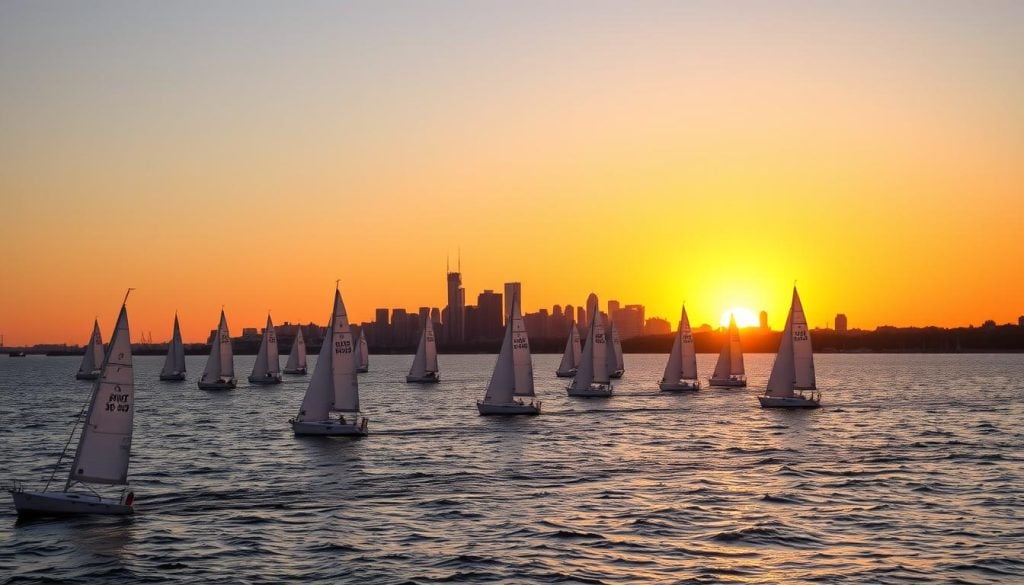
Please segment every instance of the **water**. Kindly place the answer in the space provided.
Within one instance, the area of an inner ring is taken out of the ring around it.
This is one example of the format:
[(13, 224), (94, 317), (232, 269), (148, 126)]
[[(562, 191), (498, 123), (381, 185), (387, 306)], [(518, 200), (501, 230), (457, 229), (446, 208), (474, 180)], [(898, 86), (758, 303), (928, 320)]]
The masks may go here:
[[(442, 384), (426, 388), (403, 383), (412, 356), (371, 356), (371, 372), (360, 376), (362, 402), (372, 434), (364, 440), (294, 438), (286, 421), (297, 411), (307, 379), (293, 376), (277, 387), (247, 387), (253, 356), (235, 358), (241, 386), (232, 392), (207, 393), (194, 386), (205, 358), (189, 357), (189, 383), (158, 382), (161, 357), (136, 357), (136, 428), (130, 477), (137, 494), (137, 515), (128, 519), (88, 517), (18, 523), (8, 499), (0, 505), (0, 581), (152, 581), (258, 583), (300, 578), (308, 582), (426, 583), (448, 581), (671, 583), (688, 582), (816, 582), (917, 583), (934, 578), (963, 583), (1022, 582), (1024, 573), (1024, 358), (1019, 355), (818, 355), (816, 365), (826, 407), (816, 411), (765, 411), (757, 407), (754, 390), (707, 390), (695, 395), (661, 395), (654, 390), (664, 364), (662, 356), (626, 355), (627, 372), (611, 400), (569, 399), (554, 374), (559, 355), (535, 355), (536, 383), (545, 414), (530, 419), (477, 417), (474, 405), (493, 365), (493, 356), (442, 356)], [(73, 380), (78, 358), (0, 358), (0, 478), (20, 478), (39, 488), (48, 475), (90, 386)], [(752, 387), (763, 387), (773, 356), (749, 355), (747, 362)], [(716, 355), (700, 355), (700, 372), (709, 373)]]

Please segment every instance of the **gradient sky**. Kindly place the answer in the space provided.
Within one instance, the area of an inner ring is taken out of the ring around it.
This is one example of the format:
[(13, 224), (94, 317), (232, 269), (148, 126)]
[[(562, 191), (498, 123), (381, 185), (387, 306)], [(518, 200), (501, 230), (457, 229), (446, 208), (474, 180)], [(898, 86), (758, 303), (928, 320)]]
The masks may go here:
[(525, 2), (471, 1), (459, 2), (63, 2), (7, 0), (0, 5), (0, 326), (8, 345), (84, 341), (96, 315), (108, 336), (125, 287), (138, 288), (129, 305), (133, 332), (152, 331), (155, 340), (169, 338), (172, 312), (179, 309), (186, 340), (203, 340), (224, 304), (233, 330), (260, 325), (270, 308), (276, 321), (326, 321), (337, 277), (353, 320), (371, 320), (374, 307), (443, 306), (445, 256), (461, 247), (467, 298), (511, 280), (523, 282), (525, 310), (584, 301), (588, 293), (648, 305), (647, 313), (675, 320), (685, 299), (692, 323), (715, 322), (728, 306), (767, 310), (775, 327), (784, 319), (794, 279), (814, 326), (846, 312), (852, 326), (1006, 323), (1024, 310), (1024, 2)]

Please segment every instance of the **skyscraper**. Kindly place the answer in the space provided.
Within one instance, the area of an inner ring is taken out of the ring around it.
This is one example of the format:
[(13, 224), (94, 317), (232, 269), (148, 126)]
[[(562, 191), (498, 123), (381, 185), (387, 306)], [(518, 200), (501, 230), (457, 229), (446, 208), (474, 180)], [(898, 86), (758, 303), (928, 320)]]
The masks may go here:
[(762, 310), (759, 315), (760, 329), (766, 332), (769, 328), (768, 323), (768, 316), (766, 311)]
[(837, 314), (835, 318), (835, 331), (840, 334), (845, 334), (848, 329), (848, 323), (847, 318), (845, 314)]
[(480, 338), (487, 340), (494, 340), (501, 339), (503, 331), (502, 305), (502, 295), (496, 293), (491, 290), (486, 290), (478, 295), (478, 325)]
[(445, 326), (446, 338), (449, 343), (463, 343), (465, 339), (465, 325), (464, 320), (465, 312), (464, 291), (462, 287), (461, 272), (455, 272), (447, 271), (447, 296), (448, 302)]
[(505, 325), (504, 320), (510, 313), (513, 296), (517, 297), (520, 303), (521, 311), (523, 308), (521, 293), (521, 283), (517, 282), (504, 283), (504, 301), (503, 322), (503, 326)]

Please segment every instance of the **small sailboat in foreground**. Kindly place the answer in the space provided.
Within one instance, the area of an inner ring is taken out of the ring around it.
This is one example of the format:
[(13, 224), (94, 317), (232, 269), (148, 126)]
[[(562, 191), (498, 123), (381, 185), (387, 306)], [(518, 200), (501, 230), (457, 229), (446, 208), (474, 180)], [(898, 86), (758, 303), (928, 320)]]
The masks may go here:
[(684, 305), (673, 345), (663, 377), (659, 385), (660, 391), (671, 392), (687, 392), (700, 390), (700, 382), (697, 375), (696, 355), (695, 348), (688, 316)]
[(580, 363), (581, 353), (581, 345), (579, 331), (574, 321), (570, 319), (569, 332), (566, 344), (560, 364), (556, 372), (556, 377), (571, 377), (575, 376)]
[(744, 362), (738, 329), (735, 321), (735, 317), (731, 315), (729, 325), (727, 339), (723, 346), (714, 371), (709, 381), (711, 386), (737, 387), (745, 387), (747, 383), (744, 368)]
[(609, 379), (606, 358), (607, 345), (602, 316), (597, 309), (598, 299), (596, 295), (592, 293), (588, 298), (588, 313), (590, 317), (588, 331), (577, 374), (567, 388), (568, 395), (574, 397), (610, 397), (613, 389)]
[[(99, 379), (94, 385), (68, 478), (62, 491), (47, 491), (57, 470), (57, 466), (42, 492), (25, 491), (19, 482), (15, 482), (8, 488), (19, 516), (45, 515), (92, 514), (123, 515), (133, 513), (134, 493), (128, 489), (127, 474), (133, 430), (134, 396), (134, 382), (130, 336), (126, 308), (123, 302), (114, 332), (107, 353), (101, 364)], [(119, 497), (101, 496), (92, 486), (125, 486)], [(81, 486), (88, 491), (73, 490), (76, 486)], [(58, 467), (65, 453), (62, 452), (57, 463)]]
[(269, 314), (267, 320), (256, 359), (251, 373), (248, 379), (251, 384), (270, 385), (278, 384), (282, 381), (277, 338), (275, 329)]
[(606, 361), (609, 379), (618, 379), (622, 377), (624, 373), (624, 362), (622, 349), (618, 331), (613, 320), (609, 319), (607, 352), (606, 353)]
[(297, 333), (292, 346), (283, 372), (286, 374), (307, 375), (307, 357), (306, 348), (301, 326), (297, 326)]
[(791, 308), (788, 315), (778, 351), (764, 395), (757, 398), (763, 408), (820, 408), (820, 393), (817, 389), (813, 361), (813, 352), (806, 317), (797, 291), (794, 286)]
[(211, 351), (203, 374), (198, 383), (199, 388), (205, 390), (227, 390), (235, 388), (237, 383), (234, 372), (232, 345), (225, 314), (222, 308), (218, 328), (211, 346)]
[[(513, 293), (512, 304), (501, 349), (485, 393), (484, 401), (477, 401), (477, 407), (480, 415), (540, 415), (541, 403), (532, 400), (535, 396), (532, 363), (527, 332), (521, 313), (518, 296)], [(527, 405), (520, 397), (531, 397), (531, 402)]]
[[(295, 435), (346, 436), (366, 436), (368, 419), (359, 417), (359, 398), (356, 368), (356, 349), (340, 291), (337, 288), (327, 334), (323, 340), (318, 359), (297, 417), (289, 419)], [(331, 418), (331, 412), (340, 413), (337, 419)], [(344, 417), (346, 413), (351, 414), (351, 422)]]
[(168, 348), (168, 352), (163, 366), (159, 375), (159, 379), (163, 381), (184, 381), (186, 377), (185, 355), (177, 313), (175, 315), (172, 338)]
[(94, 326), (89, 342), (86, 346), (84, 355), (78, 371), (76, 374), (76, 379), (83, 380), (96, 380), (100, 374), (100, 370), (104, 357), (104, 348), (98, 322), (96, 319)]
[(405, 380), (410, 383), (432, 383), (439, 382), (439, 373), (436, 344), (432, 321), (428, 316), (425, 320), (416, 354), (408, 375)]
[(368, 372), (369, 366), (369, 360), (368, 345), (365, 334), (365, 333), (361, 327), (358, 340), (357, 357), (357, 373), (364, 373)]

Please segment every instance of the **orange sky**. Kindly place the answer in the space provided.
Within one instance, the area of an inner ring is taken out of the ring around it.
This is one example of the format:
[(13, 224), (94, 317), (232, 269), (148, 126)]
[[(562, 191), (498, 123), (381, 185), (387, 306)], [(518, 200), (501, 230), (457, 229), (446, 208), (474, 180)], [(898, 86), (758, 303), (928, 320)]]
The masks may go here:
[(59, 12), (34, 3), (0, 5), (0, 330), (8, 345), (84, 341), (96, 315), (107, 337), (125, 287), (137, 287), (129, 306), (133, 333), (167, 339), (176, 308), (187, 340), (203, 340), (224, 304), (232, 330), (261, 325), (268, 308), (276, 321), (326, 321), (337, 277), (353, 321), (371, 320), (374, 307), (443, 306), (445, 256), (461, 247), (467, 299), (512, 279), (523, 282), (524, 309), (583, 303), (588, 293), (647, 306), (647, 314), (676, 320), (684, 299), (693, 323), (715, 323), (733, 305), (768, 311), (773, 326), (781, 326), (795, 279), (812, 325), (827, 325), (838, 311), (848, 313), (852, 327), (935, 324), (945, 326), (1015, 321), (1024, 307), (1024, 42), (1021, 4), (856, 3), (845, 7), (773, 3), (737, 7), (675, 2), (533, 4), (448, 2), (401, 11), (358, 2), (296, 9), (277, 3), (253, 3), (244, 15), (230, 5), (67, 5)]

